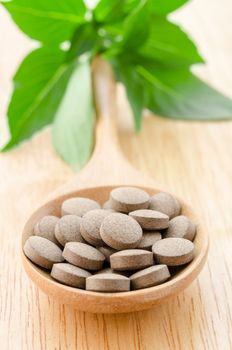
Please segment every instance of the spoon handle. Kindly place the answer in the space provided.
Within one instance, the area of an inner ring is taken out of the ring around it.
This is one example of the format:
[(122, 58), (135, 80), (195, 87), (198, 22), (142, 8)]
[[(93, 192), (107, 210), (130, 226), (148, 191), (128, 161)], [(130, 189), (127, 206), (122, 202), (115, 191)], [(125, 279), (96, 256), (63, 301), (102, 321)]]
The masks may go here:
[(93, 78), (93, 84), (95, 103), (96, 110), (99, 117), (109, 120), (109, 119), (114, 118), (115, 112), (115, 103), (116, 89), (116, 85), (113, 73), (110, 64), (99, 56), (94, 59), (92, 66)]
[(101, 155), (106, 153), (106, 145), (107, 147), (107, 153), (114, 151), (120, 152), (117, 134), (116, 115), (116, 84), (112, 70), (110, 64), (99, 56), (98, 56), (93, 60), (92, 70), (94, 98), (95, 107), (96, 111), (96, 119), (97, 123), (96, 128), (96, 140), (95, 149), (93, 155), (93, 159), (98, 156), (100, 152)]

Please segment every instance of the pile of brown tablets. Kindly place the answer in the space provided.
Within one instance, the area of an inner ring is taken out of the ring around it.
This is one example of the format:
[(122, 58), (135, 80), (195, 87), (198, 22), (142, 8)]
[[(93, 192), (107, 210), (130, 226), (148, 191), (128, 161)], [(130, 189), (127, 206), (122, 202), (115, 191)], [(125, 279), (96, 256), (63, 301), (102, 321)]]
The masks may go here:
[(181, 214), (181, 207), (177, 199), (167, 193), (161, 192), (150, 197), (144, 190), (133, 187), (120, 187), (111, 191), (109, 200), (101, 208), (100, 204), (90, 198), (71, 198), (64, 201), (61, 206), (61, 218), (53, 216), (45, 216), (36, 223), (32, 234), (24, 244), (24, 253), (32, 262), (45, 269), (50, 270), (52, 278), (61, 283), (70, 286), (98, 292), (120, 292), (145, 288), (155, 286), (168, 280), (175, 269), (172, 267), (183, 266), (191, 261), (194, 256), (194, 246), (193, 242), (196, 232), (196, 225), (187, 217)]

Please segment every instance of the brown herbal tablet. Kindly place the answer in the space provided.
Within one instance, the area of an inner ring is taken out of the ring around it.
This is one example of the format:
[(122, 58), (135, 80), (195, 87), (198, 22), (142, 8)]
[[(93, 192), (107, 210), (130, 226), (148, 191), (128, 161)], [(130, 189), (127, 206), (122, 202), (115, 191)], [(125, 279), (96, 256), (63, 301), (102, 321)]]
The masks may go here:
[(139, 243), (142, 237), (142, 230), (139, 224), (132, 218), (125, 214), (119, 213), (112, 213), (106, 217), (103, 221), (100, 230), (100, 234), (103, 241), (109, 246), (113, 248), (118, 250), (123, 249), (135, 248)]
[(135, 270), (144, 268), (153, 265), (153, 253), (145, 250), (137, 249), (127, 249), (129, 250), (125, 250), (118, 252), (115, 253), (110, 256), (110, 264), (112, 269), (125, 271), (126, 270)]
[(62, 216), (71, 214), (72, 215), (76, 215), (81, 217), (86, 213), (91, 210), (96, 209), (100, 209), (100, 205), (95, 201), (91, 199), (87, 198), (77, 197), (73, 197), (75, 198), (70, 198), (66, 200), (62, 203), (61, 210)]
[(170, 220), (168, 229), (167, 230), (165, 234), (165, 238), (171, 237), (175, 237), (184, 238), (192, 241), (194, 239), (196, 231), (196, 226), (190, 219), (183, 215), (179, 215), (181, 216), (177, 216), (171, 220)]
[(160, 192), (150, 198), (150, 204), (149, 209), (155, 210), (163, 213), (169, 216), (170, 219), (178, 215), (180, 215), (179, 214), (181, 210), (181, 206), (178, 200), (174, 197), (168, 193), (164, 192)]
[(84, 243), (76, 242), (70, 242), (65, 245), (65, 247), (63, 253), (63, 257), (70, 263), (81, 268), (89, 270), (98, 270), (102, 269), (105, 258), (105, 256), (99, 251), (95, 248), (91, 246)]
[(158, 241), (153, 245), (152, 250), (154, 254), (155, 262), (161, 264), (165, 264), (169, 266), (176, 266), (185, 264), (189, 262), (193, 259), (194, 255), (194, 244), (190, 241), (186, 239), (182, 238), (165, 238), (159, 241)]
[(111, 214), (112, 213), (108, 210), (100, 209), (96, 209), (90, 211), (83, 216), (81, 220), (81, 224), (80, 228), (82, 237), (89, 243), (96, 246), (103, 245), (104, 245), (104, 243), (100, 235), (100, 228), (104, 218)]
[(91, 276), (91, 273), (87, 271), (76, 266), (72, 265), (68, 263), (57, 263), (53, 265), (51, 272), (51, 276), (56, 280), (64, 284), (75, 287), (85, 289), (86, 279), (87, 277)]
[(130, 279), (126, 277), (119, 274), (113, 273), (103, 273), (101, 274), (96, 274), (87, 278), (86, 281), (86, 290), (100, 292), (118, 292), (129, 291), (130, 289)]
[(137, 272), (130, 276), (131, 284), (132, 289), (139, 289), (146, 288), (158, 285), (164, 282), (170, 277), (170, 273), (167, 266), (165, 265), (156, 265), (152, 266)]
[(85, 242), (80, 232), (80, 226), (81, 218), (75, 215), (64, 215), (57, 223), (55, 229), (55, 236), (59, 243), (64, 247), (66, 243), (71, 242)]
[(109, 273), (119, 273), (117, 272), (116, 272), (112, 269), (109, 267), (105, 267), (107, 268), (104, 268), (100, 270), (95, 272), (94, 274)]
[(128, 213), (131, 211), (139, 209), (144, 209), (148, 208), (149, 204), (149, 195), (144, 191), (138, 188), (132, 187), (120, 187), (111, 191), (110, 196), (111, 205), (112, 209), (113, 209), (120, 212)]
[(107, 246), (100, 246), (102, 247), (97, 247), (98, 250), (103, 254), (104, 254), (105, 258), (107, 262), (110, 262), (110, 256), (116, 252), (117, 252), (117, 250)]
[(129, 213), (129, 217), (130, 216), (138, 222), (143, 229), (150, 230), (155, 230), (164, 229), (168, 227), (169, 222), (169, 218), (167, 215), (157, 211), (148, 209), (140, 209), (142, 210), (137, 210)]
[(50, 215), (46, 216), (45, 216), (38, 221), (34, 227), (34, 233), (36, 236), (40, 236), (45, 238), (55, 243), (56, 244), (58, 244), (58, 242), (55, 236), (55, 227), (59, 219), (58, 217)]
[(112, 209), (111, 202), (109, 199), (108, 201), (107, 201), (103, 204), (102, 208), (106, 210), (110, 210), (115, 211)]
[(25, 254), (31, 261), (40, 266), (46, 269), (51, 269), (54, 263), (62, 262), (64, 260), (62, 256), (62, 252), (60, 248), (54, 243), (47, 239), (43, 237), (37, 236), (31, 236), (26, 241), (23, 249)]
[(161, 239), (162, 239), (161, 233), (160, 233), (156, 231), (144, 231), (143, 234), (142, 238), (137, 248), (142, 249), (150, 250), (151, 251), (153, 244), (157, 241)]
[(96, 272), (95, 273), (95, 274), (108, 273), (112, 273), (116, 274), (114, 273), (118, 274), (128, 277), (131, 275), (131, 271), (118, 271), (114, 270), (109, 267), (105, 268)]

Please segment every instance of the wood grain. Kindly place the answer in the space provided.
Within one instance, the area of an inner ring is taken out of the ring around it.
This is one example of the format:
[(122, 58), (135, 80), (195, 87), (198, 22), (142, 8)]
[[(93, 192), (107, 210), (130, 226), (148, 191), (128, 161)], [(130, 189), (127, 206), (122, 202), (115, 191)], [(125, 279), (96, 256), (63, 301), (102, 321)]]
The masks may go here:
[[(86, 314), (58, 304), (37, 290), (28, 279), (22, 268), (20, 253), (20, 233), (25, 222), (32, 211), (45, 200), (46, 196), (73, 176), (72, 171), (55, 155), (51, 145), (49, 130), (44, 131), (30, 142), (9, 153), (0, 156), (0, 208), (1, 212), (0, 227), (1, 243), (0, 266), (0, 330), (1, 348), (5, 350), (26, 349), (90, 349), (149, 349), (200, 349), (232, 349), (232, 278), (231, 273), (232, 257), (231, 240), (232, 218), (232, 149), (231, 145), (232, 123), (191, 123), (177, 122), (148, 116), (144, 120), (142, 133), (138, 135), (132, 134), (130, 116), (121, 88), (119, 88), (119, 101), (121, 112), (119, 121), (121, 146), (124, 153), (131, 163), (165, 187), (176, 193), (197, 208), (201, 214), (210, 234), (211, 244), (208, 264), (198, 279), (184, 292), (166, 304), (151, 310), (123, 315), (102, 315)], [(201, 50), (208, 62), (207, 66), (198, 70), (199, 74), (214, 85), (232, 97), (231, 50), (232, 28), (231, 24), (232, 6), (230, 0), (196, 0), (175, 16), (189, 31), (198, 42)], [(32, 46), (11, 22), (5, 12), (0, 9), (0, 42), (1, 46), (0, 67), (0, 92), (1, 100), (0, 109), (1, 117), (5, 114), (6, 102), (10, 92), (10, 78), (17, 64), (24, 54)]]

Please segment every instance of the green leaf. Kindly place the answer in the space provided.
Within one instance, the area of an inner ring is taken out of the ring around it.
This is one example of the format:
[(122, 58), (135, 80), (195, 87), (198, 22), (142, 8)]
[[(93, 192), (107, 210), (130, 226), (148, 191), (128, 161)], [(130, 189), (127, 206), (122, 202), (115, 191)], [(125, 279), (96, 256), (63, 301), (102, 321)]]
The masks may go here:
[(122, 19), (124, 15), (124, 5), (126, 1), (127, 0), (120, 0), (120, 5), (118, 0), (100, 0), (94, 10), (93, 13), (94, 18), (96, 22), (101, 23), (107, 23), (117, 21)]
[(176, 25), (167, 21), (165, 18), (156, 16), (150, 17), (147, 4), (141, 2), (140, 4), (132, 14), (125, 20), (124, 27), (121, 26), (122, 33), (124, 37), (123, 40), (106, 51), (105, 55), (109, 57), (118, 56), (122, 56), (125, 64), (127, 65), (131, 63), (138, 64), (143, 63), (152, 67), (155, 65), (161, 67), (183, 67), (183, 65), (188, 66), (195, 63), (203, 63), (203, 60), (199, 54), (196, 47), (186, 34)]
[(53, 44), (62, 42), (70, 39), (76, 27), (85, 21), (84, 16), (85, 16), (86, 8), (82, 0), (70, 0), (66, 1), (50, 0), (13, 0), (9, 2), (1, 2), (10, 13), (13, 19), (22, 31), (32, 38), (44, 42)]
[(102, 23), (100, 24), (107, 23), (114, 24), (115, 22), (119, 22), (123, 20), (126, 16), (135, 10), (135, 8), (144, 0), (120, 0), (120, 2), (117, 0), (100, 0), (93, 11), (93, 15), (94, 19), (97, 23)]
[(159, 70), (158, 69), (148, 70), (141, 66), (136, 68), (138, 73), (143, 80), (143, 85), (146, 92), (146, 96), (145, 107), (146, 107), (155, 113), (161, 116), (177, 119), (194, 120), (209, 120), (232, 119), (232, 100), (224, 96), (220, 93), (203, 82), (186, 69), (179, 69), (175, 70), (171, 69)]
[(209, 86), (195, 76), (186, 68), (173, 69), (169, 68), (163, 69), (156, 67), (152, 69), (148, 67), (140, 65), (126, 65), (122, 60), (121, 62), (118, 58), (110, 61), (114, 69), (116, 78), (124, 84), (131, 107), (133, 111), (136, 129), (140, 128), (142, 111), (145, 107), (160, 116), (176, 119), (191, 120), (221, 120), (232, 119), (232, 100), (224, 96), (219, 92)]
[[(148, 3), (150, 7), (150, 11), (154, 14), (161, 16), (165, 16), (169, 13), (174, 11), (185, 4), (185, 3), (189, 1), (190, 0), (147, 0)], [(125, 1), (124, 10), (126, 12), (131, 12), (131, 10), (135, 8), (142, 1), (140, 0), (127, 0)]]
[(143, 0), (145, 1), (140, 1), (140, 4), (135, 9), (127, 18), (124, 23), (124, 35), (123, 39), (122, 44), (125, 50), (129, 50), (128, 51), (136, 49), (141, 45), (142, 45), (147, 38), (150, 30), (150, 18), (148, 10), (148, 5), (147, 1)]
[[(137, 6), (141, 3), (142, 0), (126, 0), (124, 6), (124, 12), (127, 14), (129, 14), (132, 10), (133, 12), (136, 7)], [(147, 0), (149, 1), (151, 0)]]
[(72, 60), (81, 55), (85, 53), (89, 53), (90, 56), (93, 56), (97, 51), (99, 44), (99, 38), (95, 29), (91, 24), (87, 23), (86, 23), (77, 28), (75, 32), (71, 41), (71, 46), (67, 54), (67, 58), (68, 60)]
[(152, 10), (155, 14), (162, 15), (166, 15), (169, 13), (174, 11), (189, 1), (187, 0), (148, 0), (150, 3)]
[(14, 78), (14, 90), (8, 110), (8, 122), (11, 135), (11, 138), (2, 150), (8, 150), (22, 141), (32, 136), (34, 133), (52, 122), (56, 110), (64, 93), (67, 83), (72, 71), (73, 67), (65, 63), (65, 55), (67, 54), (59, 49), (43, 47), (31, 52), (24, 60), (18, 70)]
[[(117, 23), (113, 25), (107, 25), (102, 27), (106, 33), (106, 38), (110, 38), (111, 44), (108, 49), (104, 51), (104, 56), (107, 59), (120, 55), (122, 52), (126, 56), (134, 56), (134, 52), (138, 51), (138, 48), (146, 41), (149, 34), (150, 28), (150, 17), (149, 8), (146, 0), (140, 0), (138, 5), (127, 17), (122, 23)], [(119, 36), (121, 40), (117, 40)], [(143, 24), (146, 23), (146, 25)]]
[(93, 144), (93, 109), (92, 102), (91, 79), (91, 73), (89, 63), (85, 62), (86, 63), (80, 63), (76, 68), (70, 80), (65, 94), (56, 116), (53, 126), (53, 143), (56, 150), (64, 160), (76, 170), (78, 170), (86, 163), (90, 156)]
[(167, 21), (165, 18), (159, 17), (154, 17), (153, 20), (154, 21), (151, 30), (148, 40), (143, 45), (138, 47), (138, 53), (141, 57), (141, 63), (143, 59), (150, 59), (153, 63), (158, 62), (162, 65), (167, 66), (177, 66), (190, 65), (194, 63), (202, 63), (203, 60), (199, 54), (196, 47), (193, 43), (183, 31), (176, 25)]

